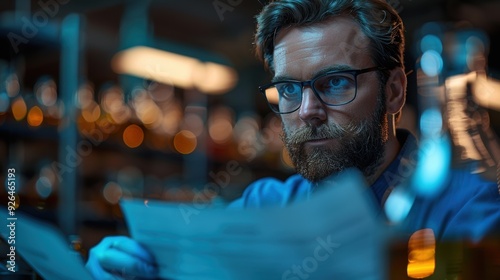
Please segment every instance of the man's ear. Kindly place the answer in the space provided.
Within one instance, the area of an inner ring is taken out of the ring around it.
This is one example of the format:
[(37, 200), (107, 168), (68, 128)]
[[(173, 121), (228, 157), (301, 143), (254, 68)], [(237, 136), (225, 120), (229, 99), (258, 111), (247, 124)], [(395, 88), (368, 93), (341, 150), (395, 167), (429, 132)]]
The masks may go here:
[(388, 114), (395, 114), (400, 111), (405, 103), (406, 97), (407, 78), (404, 71), (401, 67), (397, 67), (390, 71), (390, 75), (387, 81), (386, 86), (386, 106)]

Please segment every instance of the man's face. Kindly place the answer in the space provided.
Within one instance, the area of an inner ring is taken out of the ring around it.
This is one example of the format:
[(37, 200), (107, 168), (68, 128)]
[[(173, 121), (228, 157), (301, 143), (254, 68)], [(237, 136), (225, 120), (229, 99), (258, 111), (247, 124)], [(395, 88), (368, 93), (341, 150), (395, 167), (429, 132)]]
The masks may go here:
[[(309, 86), (304, 88), (301, 106), (297, 111), (282, 116), (284, 134), (283, 139), (298, 172), (311, 181), (318, 181), (333, 173), (349, 167), (358, 167), (367, 177), (372, 174), (384, 155), (384, 145), (388, 137), (388, 128), (384, 97), (376, 71), (360, 74), (357, 78), (357, 96), (351, 103), (339, 106), (328, 106), (321, 103)], [(369, 41), (354, 21), (346, 17), (336, 17), (325, 22), (306, 27), (292, 28), (280, 32), (275, 40), (274, 59), (275, 79), (286, 78), (297, 80), (310, 80), (326, 69), (362, 69), (376, 66), (370, 58)]]

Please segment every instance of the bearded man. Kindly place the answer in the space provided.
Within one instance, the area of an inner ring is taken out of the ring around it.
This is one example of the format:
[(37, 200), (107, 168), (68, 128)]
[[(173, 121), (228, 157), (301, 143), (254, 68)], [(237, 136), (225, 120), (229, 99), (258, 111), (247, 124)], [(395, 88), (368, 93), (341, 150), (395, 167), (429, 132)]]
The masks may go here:
[[(393, 188), (402, 182), (395, 179), (402, 165), (414, 162), (414, 152), (418, 149), (415, 137), (406, 130), (395, 129), (404, 103), (407, 83), (403, 61), (404, 41), (404, 26), (397, 12), (383, 0), (283, 0), (269, 2), (257, 17), (257, 29), (255, 37), (256, 52), (273, 75), (272, 82), (259, 87), (273, 111), (281, 116), (283, 127), (283, 139), (298, 174), (293, 175), (283, 182), (272, 178), (261, 179), (251, 184), (240, 198), (229, 206), (235, 208), (249, 208), (286, 205), (306, 198), (315, 191), (322, 180), (349, 168), (360, 169), (381, 207)], [(415, 201), (406, 222), (408, 232), (430, 227), (439, 240), (450, 238), (469, 238), (478, 240), (500, 229), (500, 195), (496, 184), (464, 170), (452, 170), (443, 193), (432, 199), (421, 198)], [(105, 239), (91, 251), (87, 266), (96, 279), (120, 279), (124, 275), (112, 273), (126, 271), (142, 277), (156, 277), (155, 260), (148, 252), (132, 239), (125, 237), (113, 237)]]

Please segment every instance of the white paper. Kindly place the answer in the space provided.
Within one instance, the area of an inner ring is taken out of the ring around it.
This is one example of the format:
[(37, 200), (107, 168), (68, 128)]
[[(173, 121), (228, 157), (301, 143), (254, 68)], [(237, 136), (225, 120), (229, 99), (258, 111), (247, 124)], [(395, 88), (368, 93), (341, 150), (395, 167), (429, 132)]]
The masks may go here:
[[(0, 211), (0, 220), (4, 221), (9, 225), (12, 221), (15, 225), (15, 229), (13, 233), (8, 226), (0, 226), (0, 233), (5, 240), (8, 240), (10, 236), (15, 236), (15, 244), (11, 244), (15, 247), (16, 261), (20, 260), (19, 255), (44, 279), (90, 280), (92, 277), (85, 267), (83, 261), (76, 251), (71, 250), (68, 242), (56, 228), (50, 225), (36, 220), (30, 217), (17, 212), (15, 214), (15, 219), (7, 215), (7, 211)], [(14, 276), (17, 272), (12, 272)]]
[(138, 200), (124, 200), (121, 204), (132, 237), (151, 251), (155, 257), (160, 269), (160, 277), (167, 279), (285, 279), (295, 280), (304, 279), (384, 279), (385, 266), (384, 235), (385, 229), (376, 217), (379, 212), (368, 195), (369, 191), (357, 173), (349, 172), (321, 184), (309, 200), (282, 208), (250, 209), (215, 209), (200, 205)]

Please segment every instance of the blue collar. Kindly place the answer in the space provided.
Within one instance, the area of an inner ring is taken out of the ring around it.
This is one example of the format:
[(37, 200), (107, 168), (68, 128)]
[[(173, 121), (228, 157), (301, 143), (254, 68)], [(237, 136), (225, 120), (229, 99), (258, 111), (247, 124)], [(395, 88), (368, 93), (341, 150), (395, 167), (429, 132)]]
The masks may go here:
[(408, 180), (415, 169), (417, 162), (418, 142), (414, 135), (408, 131), (403, 129), (397, 129), (396, 134), (398, 140), (402, 147), (398, 155), (387, 168), (372, 185), (371, 188), (379, 204), (383, 205), (386, 199), (394, 187)]

